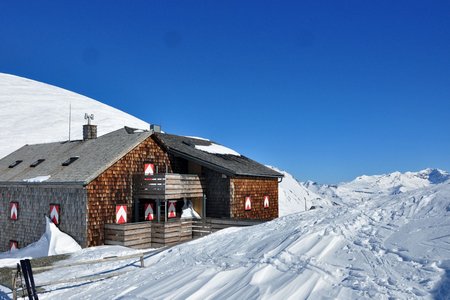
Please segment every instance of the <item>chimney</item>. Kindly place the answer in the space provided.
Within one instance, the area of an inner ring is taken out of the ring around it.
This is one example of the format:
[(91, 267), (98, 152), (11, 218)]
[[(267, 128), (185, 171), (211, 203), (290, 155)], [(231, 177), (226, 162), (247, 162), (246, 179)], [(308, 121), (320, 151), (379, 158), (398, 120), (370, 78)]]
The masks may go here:
[(87, 123), (89, 124), (83, 125), (83, 139), (84, 141), (97, 138), (97, 125), (92, 125), (90, 121), (94, 119), (94, 115), (92, 114), (90, 115), (86, 113), (85, 115), (85, 119), (89, 122)]
[(156, 124), (151, 124), (150, 126), (150, 130), (153, 132), (161, 132), (161, 126)]

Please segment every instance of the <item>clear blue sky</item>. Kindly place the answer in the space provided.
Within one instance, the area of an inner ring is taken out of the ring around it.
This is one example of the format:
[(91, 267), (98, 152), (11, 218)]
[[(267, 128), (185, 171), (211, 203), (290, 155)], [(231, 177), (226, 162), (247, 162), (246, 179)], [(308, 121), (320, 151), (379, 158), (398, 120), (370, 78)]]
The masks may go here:
[(120, 109), (149, 122), (162, 124), (164, 130), (170, 133), (208, 137), (258, 161), (287, 170), (303, 181), (309, 179), (327, 183), (349, 180), (361, 174), (375, 174), (435, 167), (450, 170), (450, 1), (198, 1), (0, 1), (0, 71), (30, 78), (59, 86), (88, 96)]

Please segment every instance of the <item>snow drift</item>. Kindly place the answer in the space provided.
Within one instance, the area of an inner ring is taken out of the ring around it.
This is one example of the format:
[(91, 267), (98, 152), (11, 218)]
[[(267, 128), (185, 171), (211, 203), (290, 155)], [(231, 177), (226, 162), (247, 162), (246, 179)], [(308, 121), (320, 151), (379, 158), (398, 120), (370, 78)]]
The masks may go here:
[(24, 248), (19, 249), (9, 252), (0, 253), (0, 266), (14, 266), (20, 259), (27, 258), (34, 258), (55, 255), (71, 253), (81, 250), (80, 246), (73, 238), (59, 230), (53, 222), (47, 217), (45, 217), (46, 221), (46, 231), (38, 241), (29, 245)]

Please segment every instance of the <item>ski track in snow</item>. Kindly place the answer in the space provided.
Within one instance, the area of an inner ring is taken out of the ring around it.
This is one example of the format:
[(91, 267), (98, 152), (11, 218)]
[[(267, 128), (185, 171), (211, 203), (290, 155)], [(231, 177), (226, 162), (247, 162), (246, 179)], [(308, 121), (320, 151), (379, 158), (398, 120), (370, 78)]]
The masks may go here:
[[(380, 196), (367, 201), (349, 201), (342, 205), (289, 215), (261, 225), (244, 228), (230, 228), (146, 258), (146, 269), (139, 269), (136, 260), (113, 265), (103, 264), (93, 268), (70, 268), (64, 276), (79, 276), (117, 270), (129, 270), (128, 274), (110, 279), (66, 288), (62, 285), (51, 288), (51, 292), (42, 294), (42, 299), (62, 298), (67, 299), (304, 299), (308, 298), (349, 299), (393, 299), (418, 299), (445, 296), (448, 290), (450, 263), (450, 184), (446, 183), (393, 196)], [(52, 278), (59, 278), (61, 270), (36, 275), (37, 281)], [(85, 249), (74, 260), (85, 257), (87, 253), (97, 253), (93, 250)]]

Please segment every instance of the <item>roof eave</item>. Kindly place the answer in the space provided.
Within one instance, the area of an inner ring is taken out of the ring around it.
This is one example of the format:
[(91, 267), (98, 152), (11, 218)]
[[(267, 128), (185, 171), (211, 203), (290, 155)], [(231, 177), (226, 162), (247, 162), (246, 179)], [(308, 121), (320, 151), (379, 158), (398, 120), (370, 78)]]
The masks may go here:
[(15, 181), (0, 181), (0, 186), (22, 185), (27, 186), (34, 186), (53, 185), (79, 185), (84, 186), (87, 184), (83, 181), (70, 181), (64, 182), (66, 181), (55, 182), (51, 181), (35, 182)]

